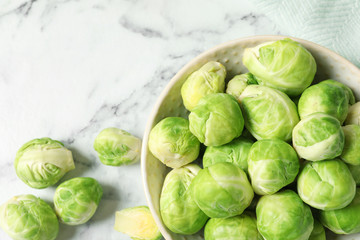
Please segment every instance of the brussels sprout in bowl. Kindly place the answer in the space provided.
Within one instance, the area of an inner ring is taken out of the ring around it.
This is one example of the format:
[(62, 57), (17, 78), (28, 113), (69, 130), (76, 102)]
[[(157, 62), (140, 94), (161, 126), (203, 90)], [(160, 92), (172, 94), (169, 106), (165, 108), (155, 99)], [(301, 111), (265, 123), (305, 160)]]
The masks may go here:
[[(231, 80), (234, 76), (245, 73), (248, 71), (242, 62), (242, 59), (245, 48), (251, 48), (263, 43), (280, 40), (286, 38), (285, 36), (256, 36), (236, 40), (222, 44), (203, 53), (184, 66), (178, 72), (172, 79), (159, 97), (148, 120), (147, 126), (144, 134), (143, 141), (141, 159), (143, 181), (146, 195), (149, 207), (160, 230), (165, 239), (169, 240), (186, 239), (204, 239), (200, 236), (186, 236), (173, 233), (163, 224), (160, 213), (160, 195), (165, 177), (170, 169), (153, 156), (149, 150), (148, 143), (150, 130), (159, 122), (166, 117), (182, 117), (187, 118), (189, 113), (184, 107), (181, 95), (181, 87), (188, 77), (195, 71), (199, 69), (205, 64), (210, 61), (220, 62), (227, 69), (226, 81)], [(329, 79), (334, 79), (345, 84), (353, 90), (357, 101), (360, 99), (360, 70), (344, 58), (325, 48), (310, 42), (294, 38), (290, 38), (300, 43), (311, 53), (315, 60), (317, 65), (317, 70), (314, 83), (318, 81)]]

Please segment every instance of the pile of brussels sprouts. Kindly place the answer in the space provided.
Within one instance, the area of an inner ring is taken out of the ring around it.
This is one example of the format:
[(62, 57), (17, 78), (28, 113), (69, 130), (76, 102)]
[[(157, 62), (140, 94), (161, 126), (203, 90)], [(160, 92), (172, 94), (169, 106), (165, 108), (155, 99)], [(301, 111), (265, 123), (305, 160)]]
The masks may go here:
[[(65, 181), (57, 186), (54, 196), (54, 209), (43, 200), (30, 194), (15, 196), (0, 206), (0, 226), (12, 239), (31, 240), (52, 240), (57, 237), (59, 229), (59, 222), (69, 225), (78, 225), (87, 222), (94, 214), (102, 197), (103, 190), (98, 181), (90, 177), (77, 177)], [(71, 151), (64, 147), (64, 143), (48, 138), (41, 138), (32, 140), (24, 144), (17, 152), (14, 164), (17, 175), (21, 180), (32, 188), (43, 189), (55, 184), (69, 171), (75, 168)], [(107, 128), (100, 132), (94, 143), (94, 148), (98, 153), (99, 158), (104, 165), (117, 166), (131, 164), (139, 161), (140, 156), (141, 140), (123, 130), (115, 128)], [(115, 229), (121, 231), (130, 224), (123, 224), (123, 219), (129, 218), (124, 213), (131, 212), (135, 215), (142, 216), (142, 224), (150, 226), (152, 230), (151, 234), (161, 236), (147, 207), (138, 207), (116, 213)], [(141, 232), (135, 236), (142, 237)]]
[(356, 103), (352, 90), (344, 84), (330, 79), (314, 84), (313, 80), (316, 72), (316, 62), (312, 55), (299, 43), (289, 39), (269, 42), (245, 50), (242, 61), (250, 72), (233, 77), (226, 83), (226, 69), (222, 64), (212, 61), (207, 63), (188, 77), (180, 90), (184, 105), (190, 112), (188, 119), (177, 117), (167, 117), (155, 125), (149, 134), (149, 149), (156, 158), (172, 169), (165, 178), (160, 198), (160, 211), (163, 222), (174, 233), (189, 235), (196, 233), (203, 228), (205, 240), (226, 239), (277, 239), (285, 240), (326, 239), (324, 226), (337, 234), (350, 234), (360, 232), (360, 188), (355, 187), (360, 184), (360, 102)]
[[(29, 240), (52, 240), (57, 237), (59, 229), (59, 221), (68, 225), (78, 225), (87, 222), (93, 215), (97, 208), (103, 193), (102, 187), (95, 179), (88, 177), (77, 177), (63, 182), (56, 188), (54, 198), (54, 209), (47, 203), (43, 200), (31, 194), (15, 196), (0, 206), (0, 226), (8, 235), (14, 239)], [(25, 183), (32, 188), (41, 189), (46, 188), (55, 184), (69, 171), (74, 169), (75, 167), (71, 151), (64, 147), (64, 143), (48, 138), (41, 138), (32, 140), (24, 144), (17, 152), (14, 164), (17, 176)]]

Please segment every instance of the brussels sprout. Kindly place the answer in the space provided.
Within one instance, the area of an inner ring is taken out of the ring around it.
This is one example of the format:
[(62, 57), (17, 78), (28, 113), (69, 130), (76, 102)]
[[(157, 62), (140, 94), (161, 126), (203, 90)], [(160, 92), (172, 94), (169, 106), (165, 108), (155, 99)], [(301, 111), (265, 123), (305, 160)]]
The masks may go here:
[(140, 158), (141, 143), (140, 139), (123, 130), (116, 128), (106, 128), (99, 133), (94, 142), (94, 148), (97, 152), (100, 160), (103, 164), (112, 166), (116, 166), (132, 164), (138, 162)]
[(355, 103), (355, 97), (351, 89), (347, 86), (342, 83), (335, 80), (329, 79), (324, 81), (323, 81), (320, 83), (333, 84), (342, 88), (345, 90), (347, 98), (348, 98), (348, 102), (351, 106), (352, 105)]
[(244, 50), (243, 62), (250, 72), (255, 75), (259, 84), (275, 88), (286, 93), (291, 96), (295, 96), (300, 94), (312, 83), (316, 70), (316, 63), (313, 57), (301, 44), (290, 39), (284, 39), (274, 42), (269, 42), (261, 44), (253, 48), (248, 48)]
[(56, 215), (52, 208), (44, 201), (32, 195), (20, 195), (12, 198), (5, 203), (0, 208), (0, 226), (9, 236), (15, 240), (53, 240), (58, 236), (59, 224)]
[(286, 141), (290, 141), (293, 128), (299, 121), (297, 110), (295, 105), (285, 93), (265, 86), (254, 85), (250, 85), (245, 88), (239, 99), (241, 107), (242, 108), (245, 120), (245, 126), (257, 140), (277, 138)]
[(189, 188), (191, 182), (201, 169), (200, 167), (195, 164), (190, 164), (180, 168), (171, 170), (166, 177), (164, 182), (160, 199), (160, 211), (162, 219), (166, 226), (173, 232), (187, 235), (196, 233), (204, 226), (208, 218), (200, 209), (192, 198), (190, 189)]
[(257, 224), (258, 230), (265, 239), (298, 240), (307, 240), (309, 237), (313, 229), (313, 222), (314, 220), (310, 208), (305, 204), (302, 201), (296, 193), (291, 190), (284, 190), (286, 191), (279, 192), (272, 195), (268, 195), (261, 197), (256, 208)]
[(348, 168), (345, 163), (338, 159), (334, 159), (332, 160), (327, 160), (307, 163), (299, 175), (297, 182), (298, 193), (302, 200), (309, 205), (317, 209), (326, 210), (334, 210), (343, 208), (351, 202), (355, 195), (356, 185), (354, 180)]
[(238, 137), (240, 138), (235, 139), (229, 143), (224, 145), (218, 146), (211, 146), (207, 147), (203, 156), (203, 167), (205, 168), (216, 163), (221, 162), (230, 162), (241, 168), (243, 171), (248, 172), (248, 164), (247, 160), (250, 149), (253, 143), (253, 141), (242, 137)]
[(250, 204), (254, 196), (254, 193), (248, 180), (245, 172), (238, 167), (231, 163), (225, 162), (217, 163), (199, 171), (199, 172), (190, 185), (192, 197), (203, 212), (208, 216), (212, 218), (225, 218), (235, 216), (241, 214)]
[(342, 127), (345, 137), (345, 143), (343, 151), (340, 157), (343, 161), (349, 164), (354, 165), (360, 165), (360, 126), (358, 125), (347, 125), (343, 127)]
[(343, 130), (341, 128), (340, 122), (335, 118), (327, 114), (321, 113), (313, 113), (300, 121), (293, 130), (293, 145), (295, 149), (301, 158), (312, 161), (317, 161), (326, 159), (330, 159), (334, 158), (338, 156), (342, 153), (344, 146), (345, 139)]
[(155, 157), (169, 167), (174, 168), (178, 168), (187, 164), (195, 160), (198, 156), (200, 148), (200, 143), (196, 137), (190, 132), (189, 127), (189, 121), (186, 119), (178, 117), (167, 117), (159, 122), (151, 131), (149, 135), (149, 149)]
[(257, 84), (257, 82), (253, 75), (251, 73), (247, 73), (245, 74), (237, 75), (230, 80), (227, 85), (226, 92), (227, 93), (233, 96), (237, 99), (239, 98), (241, 94), (248, 85), (253, 84)]
[(260, 140), (254, 143), (250, 150), (249, 157), (248, 156), (249, 173), (253, 189), (256, 194), (263, 195), (272, 194), (294, 181), (299, 171), (300, 166), (298, 157), (294, 149), (287, 143), (278, 139), (263, 139), (265, 140)]
[(55, 192), (54, 199), (55, 210), (61, 222), (68, 225), (77, 225), (82, 224), (88, 221), (94, 214), (97, 208), (103, 193), (102, 187), (95, 179), (88, 177), (76, 177), (78, 178), (73, 178), (62, 183), (57, 187)]
[(360, 125), (360, 102), (357, 102), (349, 108), (347, 117), (345, 121), (345, 124), (348, 125), (352, 124), (356, 125)]
[(357, 188), (355, 197), (349, 205), (341, 209), (336, 210), (324, 211), (320, 211), (320, 221), (328, 228), (332, 231), (338, 234), (349, 234), (356, 233), (360, 232), (360, 188)]
[(162, 236), (154, 220), (148, 207), (146, 206), (139, 206), (137, 207), (127, 208), (116, 212), (114, 229), (125, 234), (129, 235), (132, 239), (137, 240), (159, 240)]
[(359, 187), (360, 183), (360, 165), (355, 166), (353, 165), (348, 164), (348, 167), (355, 181), (356, 185), (358, 185)]
[(228, 143), (241, 135), (244, 125), (244, 121), (240, 107), (235, 98), (229, 94), (221, 93), (217, 93), (208, 95), (201, 99), (198, 104), (189, 115), (190, 131), (198, 138), (200, 142), (207, 146), (219, 146)]
[(249, 240), (261, 240), (263, 239), (257, 229), (256, 218), (249, 212), (245, 212), (239, 216), (232, 217), (228, 218), (213, 218), (208, 221), (205, 227), (204, 234), (205, 240), (217, 240), (221, 239), (232, 240), (244, 239)]
[(309, 240), (326, 240), (326, 237), (324, 228), (320, 222), (314, 219), (314, 227), (312, 232), (309, 238)]
[(181, 94), (185, 108), (192, 111), (202, 97), (212, 93), (217, 93), (224, 92), (225, 85), (226, 69), (222, 64), (218, 62), (210, 61), (204, 65), (198, 70), (192, 73), (187, 79), (183, 85), (181, 89)]
[(335, 84), (327, 83), (325, 81), (314, 85), (306, 89), (301, 96), (299, 100), (298, 106), (298, 110), (301, 120), (313, 113), (319, 112), (328, 114), (338, 119), (342, 124), (347, 116), (349, 104), (348, 94), (342, 87)]
[(32, 140), (24, 144), (17, 152), (14, 164), (17, 176), (25, 183), (31, 187), (41, 189), (53, 185), (57, 182), (69, 171), (74, 169), (75, 167), (71, 151), (70, 151), (64, 147), (63, 143), (49, 138), (41, 138)]

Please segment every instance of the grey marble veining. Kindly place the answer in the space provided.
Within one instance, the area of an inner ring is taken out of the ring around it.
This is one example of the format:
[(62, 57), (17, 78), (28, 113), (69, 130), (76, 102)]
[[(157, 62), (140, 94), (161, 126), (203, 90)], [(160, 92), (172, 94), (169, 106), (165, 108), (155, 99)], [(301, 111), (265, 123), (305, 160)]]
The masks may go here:
[[(28, 140), (45, 136), (62, 141), (73, 152), (76, 169), (68, 173), (60, 182), (78, 176), (88, 176), (96, 178), (104, 188), (104, 195), (97, 212), (88, 223), (76, 227), (60, 225), (59, 240), (75, 239), (98, 240), (126, 239), (130, 238), (113, 230), (114, 212), (123, 208), (146, 204), (140, 173), (140, 163), (131, 166), (119, 167), (110, 167), (101, 164), (92, 146), (95, 137), (101, 129), (111, 126), (122, 128), (141, 138), (143, 134), (148, 116), (159, 95), (165, 86), (181, 67), (201, 52), (218, 44), (237, 38), (254, 35), (280, 33), (275, 25), (246, 0), (231, 0), (227, 1), (213, 0), (183, 0), (179, 1), (155, 0), (148, 1), (144, 0), (4, 0), (0, 2), (0, 125), (1, 138), (0, 151), (0, 203), (4, 202), (13, 196), (21, 194), (34, 194), (51, 203), (56, 186), (40, 190), (30, 188), (17, 177), (13, 165), (14, 157), (19, 147)], [(1, 229), (0, 239), (10, 239)]]

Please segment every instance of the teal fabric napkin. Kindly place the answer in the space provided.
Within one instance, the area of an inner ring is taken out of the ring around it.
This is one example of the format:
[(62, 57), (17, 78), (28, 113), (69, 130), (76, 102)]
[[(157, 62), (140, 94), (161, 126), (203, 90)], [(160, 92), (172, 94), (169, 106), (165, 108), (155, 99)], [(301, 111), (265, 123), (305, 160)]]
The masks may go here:
[(360, 68), (360, 0), (253, 0), (263, 13), (276, 23), (283, 34), (308, 40), (317, 43), (330, 49), (336, 52), (355, 64)]

